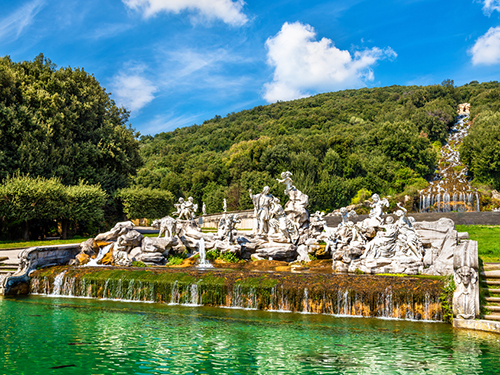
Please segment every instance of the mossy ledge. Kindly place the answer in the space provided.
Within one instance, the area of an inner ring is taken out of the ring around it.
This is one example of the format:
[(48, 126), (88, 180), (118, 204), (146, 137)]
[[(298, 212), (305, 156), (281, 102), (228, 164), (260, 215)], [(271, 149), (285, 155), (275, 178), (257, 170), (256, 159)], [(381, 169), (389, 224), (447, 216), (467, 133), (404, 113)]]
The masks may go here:
[(60, 295), (150, 302), (248, 308), (264, 310), (282, 310), (286, 311), (376, 317), (411, 319), (442, 320), (443, 310), (439, 298), (444, 288), (444, 281), (440, 279), (367, 275), (324, 274), (281, 272), (253, 272), (238, 270), (215, 269), (211, 270), (154, 268), (87, 268), (62, 266), (35, 271), (31, 276), (30, 290), (32, 294)]

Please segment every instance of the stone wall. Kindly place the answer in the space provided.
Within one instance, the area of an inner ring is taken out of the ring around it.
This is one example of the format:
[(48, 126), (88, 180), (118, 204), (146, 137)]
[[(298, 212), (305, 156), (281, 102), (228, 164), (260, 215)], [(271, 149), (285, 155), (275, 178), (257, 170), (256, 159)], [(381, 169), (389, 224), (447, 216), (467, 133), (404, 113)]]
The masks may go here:
[[(500, 225), (500, 212), (449, 212), (447, 213), (408, 213), (408, 216), (414, 217), (417, 222), (426, 221), (436, 221), (442, 218), (448, 218), (453, 220), (456, 225)], [(327, 216), (325, 219), (329, 227), (336, 227), (341, 221), (340, 216)], [(367, 215), (359, 215), (357, 218), (351, 219), (355, 223), (363, 220), (369, 216)]]
[(60, 245), (41, 247), (34, 247), (23, 250), (19, 255), (20, 264), (18, 270), (12, 275), (8, 274), (0, 280), (0, 295), (8, 295), (27, 294), (29, 286), (30, 274), (34, 270), (47, 267), (68, 264), (70, 260), (74, 259), (80, 250), (80, 243), (74, 244)]
[[(249, 210), (235, 211), (227, 212), (227, 215), (232, 214), (238, 214), (240, 218), (242, 222), (236, 225), (236, 229), (253, 229), (254, 221), (254, 209)], [(216, 214), (211, 214), (202, 216), (203, 222), (200, 226), (203, 228), (217, 228), (219, 221), (223, 214), (218, 213)]]

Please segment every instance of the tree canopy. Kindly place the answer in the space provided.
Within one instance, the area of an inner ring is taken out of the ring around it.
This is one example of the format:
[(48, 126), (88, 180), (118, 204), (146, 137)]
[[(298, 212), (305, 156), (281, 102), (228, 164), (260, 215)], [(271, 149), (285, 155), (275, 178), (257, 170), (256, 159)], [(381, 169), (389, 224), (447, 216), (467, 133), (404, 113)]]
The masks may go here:
[(126, 186), (141, 164), (137, 134), (128, 123), (129, 113), (123, 108), (118, 108), (105, 90), (94, 77), (80, 68), (58, 68), (41, 54), (32, 61), (14, 62), (8, 57), (0, 58), (0, 181), (10, 175), (19, 173), (45, 177), (59, 177), (64, 185), (77, 185), (81, 179), (93, 184), (99, 184), (109, 192)]

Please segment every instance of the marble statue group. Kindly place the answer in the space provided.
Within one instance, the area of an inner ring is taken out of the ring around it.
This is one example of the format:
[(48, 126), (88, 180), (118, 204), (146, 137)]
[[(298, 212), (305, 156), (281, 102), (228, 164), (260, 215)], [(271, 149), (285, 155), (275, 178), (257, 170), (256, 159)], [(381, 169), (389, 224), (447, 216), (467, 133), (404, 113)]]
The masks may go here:
[[(227, 202), (222, 203), (224, 209), (219, 221), (216, 233), (203, 233), (195, 219), (197, 206), (191, 196), (186, 200), (179, 198), (173, 217), (168, 216), (154, 221), (152, 225), (159, 230), (158, 238), (144, 237), (135, 230), (131, 222), (121, 222), (108, 232), (100, 234), (91, 241), (114, 241), (111, 250), (114, 265), (131, 266), (133, 261), (141, 261), (148, 265), (161, 265), (166, 263), (169, 254), (187, 253), (192, 256), (201, 251), (217, 250), (222, 253), (231, 252), (241, 259), (254, 260), (270, 259), (291, 262), (310, 262), (311, 258), (328, 257), (332, 260), (333, 271), (343, 273), (388, 273), (444, 275), (454, 274), (459, 292), (457, 306), (463, 306), (457, 314), (464, 318), (475, 316), (476, 309), (475, 292), (477, 288), (477, 256), (474, 264), (474, 255), (465, 258), (462, 254), (477, 254), (477, 242), (468, 240), (467, 233), (458, 233), (452, 220), (444, 218), (434, 222), (417, 222), (407, 214), (407, 210), (399, 203), (391, 214), (386, 212), (390, 205), (387, 199), (374, 194), (368, 203), (371, 213), (361, 221), (355, 211), (342, 207), (332, 215), (340, 215), (340, 223), (336, 226), (328, 226), (324, 213), (318, 211), (310, 215), (308, 209), (309, 197), (294, 186), (291, 172), (282, 172), (278, 182), (285, 186), (284, 192), (288, 199), (284, 206), (267, 185), (256, 195), (250, 188), (249, 195), (254, 205), (254, 227), (252, 232), (238, 231), (236, 227), (241, 221), (239, 214), (227, 212)], [(82, 245), (81, 256), (76, 260), (95, 256), (97, 250), (91, 246), (90, 240)], [(201, 211), (206, 214), (205, 203)]]

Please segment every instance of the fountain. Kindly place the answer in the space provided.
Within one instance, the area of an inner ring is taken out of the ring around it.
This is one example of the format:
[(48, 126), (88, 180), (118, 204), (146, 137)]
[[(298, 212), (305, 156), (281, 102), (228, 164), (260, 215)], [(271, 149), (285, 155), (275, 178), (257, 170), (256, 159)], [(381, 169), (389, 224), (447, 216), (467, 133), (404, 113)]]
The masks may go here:
[[(235, 229), (240, 220), (237, 214), (223, 213), (217, 233), (202, 233), (194, 214), (195, 206), (192, 199), (176, 203), (178, 219), (166, 217), (154, 222), (160, 233), (157, 238), (145, 237), (135, 229), (131, 222), (119, 222), (111, 230), (81, 244), (81, 251), (70, 262), (70, 267), (52, 276), (36, 270), (42, 256), (34, 249), (21, 253), (19, 271), (2, 283), (9, 293), (18, 293), (20, 285), (31, 281), (31, 293), (79, 296), (106, 299), (192, 305), (207, 305), (236, 308), (295, 311), (299, 312), (406, 319), (417, 317), (440, 320), (443, 315), (439, 301), (444, 281), (418, 288), (422, 283), (419, 279), (411, 279), (412, 275), (448, 276), (458, 272), (468, 292), (477, 293), (476, 280), (466, 278), (473, 271), (477, 272), (477, 262), (467, 262), (467, 273), (455, 264), (461, 254), (467, 253), (471, 259), (477, 256), (477, 243), (458, 233), (452, 220), (444, 218), (434, 222), (415, 222), (402, 206), (390, 215), (383, 211), (390, 205), (386, 199), (373, 194), (369, 218), (356, 223), (350, 220), (357, 216), (346, 208), (341, 208), (342, 222), (336, 227), (328, 227), (320, 211), (311, 216), (307, 209), (309, 198), (294, 186), (290, 172), (283, 172), (281, 181), (289, 198), (284, 207), (267, 186), (258, 194), (249, 193), (255, 208), (257, 228), (251, 233), (240, 233)], [(447, 191), (442, 188), (435, 194), (428, 193), (421, 196), (424, 207), (436, 204), (456, 210), (461, 202), (474, 202), (474, 193), (466, 194), (458, 189)], [(246, 261), (240, 270), (221, 276), (207, 259), (207, 251), (213, 251)], [(331, 278), (327, 285), (311, 277), (291, 276), (305, 267), (320, 251), (331, 260), (323, 260), (320, 276)], [(409, 277), (401, 280), (410, 284), (397, 286), (400, 280), (374, 277), (367, 291), (364, 281), (372, 280), (361, 276), (356, 286), (346, 280), (345, 274), (404, 274)], [(281, 262), (281, 269), (272, 269), (274, 277), (255, 279), (253, 272), (243, 271), (246, 264), (251, 271), (253, 265)], [(191, 261), (185, 263), (191, 268), (171, 272), (165, 265), (170, 254), (177, 254), (187, 252)], [(460, 316), (471, 319), (478, 313), (477, 309), (463, 307)], [(67, 263), (69, 257), (59, 258), (53, 253), (50, 265)], [(146, 270), (128, 269), (136, 261), (150, 267)], [(111, 265), (103, 266), (100, 262), (111, 251)], [(464, 298), (463, 294), (455, 300), (470, 304), (471, 298)], [(199, 257), (198, 265), (193, 268), (195, 256)], [(285, 269), (289, 274), (280, 274)]]
[(452, 211), (463, 212), (480, 212), (480, 198), (477, 189), (472, 187), (467, 179), (467, 166), (460, 162), (459, 148), (468, 133), (470, 126), (469, 115), (470, 117), (470, 106), (465, 103), (459, 106), (459, 115), (457, 121), (451, 129), (448, 139), (448, 143), (442, 147), (440, 151), (441, 155), (437, 169), (428, 187), (420, 191), (420, 202), (419, 206), (420, 212), (448, 212)]

